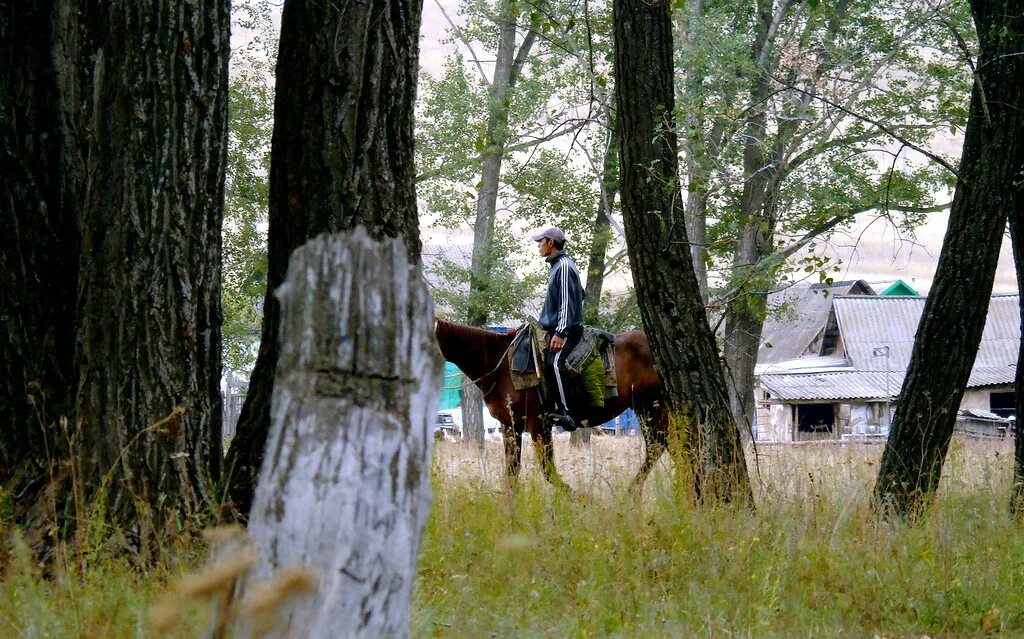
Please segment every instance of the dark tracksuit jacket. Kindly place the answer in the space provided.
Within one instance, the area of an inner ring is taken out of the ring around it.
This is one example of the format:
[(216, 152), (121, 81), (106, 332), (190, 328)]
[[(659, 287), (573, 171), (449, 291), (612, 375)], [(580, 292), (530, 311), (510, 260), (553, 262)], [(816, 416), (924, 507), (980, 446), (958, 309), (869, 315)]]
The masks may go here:
[(538, 323), (543, 329), (560, 336), (566, 340), (563, 350), (557, 353), (548, 352), (546, 360), (548, 374), (553, 383), (549, 386), (554, 392), (552, 398), (560, 412), (567, 413), (573, 405), (578, 404), (577, 393), (564, 379), (564, 356), (568, 354), (580, 337), (582, 321), (584, 292), (580, 280), (580, 273), (573, 259), (563, 251), (546, 258), (551, 266), (546, 297), (540, 313)]
[(584, 293), (580, 280), (580, 274), (577, 266), (571, 257), (562, 251), (546, 258), (551, 267), (548, 280), (547, 295), (541, 310), (538, 322), (541, 327), (564, 338), (568, 336), (571, 327), (582, 323)]

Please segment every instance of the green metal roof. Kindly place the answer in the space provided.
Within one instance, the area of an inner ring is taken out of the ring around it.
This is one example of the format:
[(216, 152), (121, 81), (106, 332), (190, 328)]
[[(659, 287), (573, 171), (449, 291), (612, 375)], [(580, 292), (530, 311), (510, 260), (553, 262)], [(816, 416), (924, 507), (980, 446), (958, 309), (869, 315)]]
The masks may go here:
[(881, 294), (883, 296), (919, 296), (920, 293), (901, 279), (895, 282), (885, 289)]

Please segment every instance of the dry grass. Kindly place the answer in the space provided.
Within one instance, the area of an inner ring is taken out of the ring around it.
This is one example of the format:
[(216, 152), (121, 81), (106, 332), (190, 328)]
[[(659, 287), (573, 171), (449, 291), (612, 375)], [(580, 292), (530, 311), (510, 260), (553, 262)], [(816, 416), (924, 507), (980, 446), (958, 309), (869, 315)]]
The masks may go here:
[[(642, 443), (636, 438), (595, 437), (590, 450), (570, 449), (566, 436), (556, 437), (556, 464), (578, 497), (570, 499), (544, 483), (531, 445), (527, 442), (522, 479), (516, 493), (505, 488), (501, 442), (488, 442), (483, 456), (451, 442), (438, 444), (434, 458), (434, 504), (422, 548), (412, 615), (413, 637), (903, 637), (1024, 636), (1024, 529), (1006, 514), (1013, 447), (1007, 442), (954, 439), (938, 500), (926, 516), (914, 525), (879, 522), (870, 511), (868, 499), (883, 446), (879, 444), (760, 445), (749, 458), (758, 504), (757, 511), (694, 508), (675, 485), (667, 456), (648, 480), (642, 505), (633, 504), (625, 490), (642, 458)], [(17, 547), (0, 586), (0, 637), (193, 637), (203, 632), (206, 602), (180, 595), (188, 589), (207, 591), (208, 581), (181, 580), (189, 565), (166, 564), (145, 573), (116, 558), (92, 562), (87, 570), (64, 568), (46, 579)]]
[(452, 443), (439, 446), (436, 456), (435, 503), (420, 563), (414, 631), (417, 636), (633, 637), (724, 636), (759, 637), (952, 637), (989, 635), (1024, 636), (1024, 602), (1017, 595), (1024, 583), (1024, 530), (1006, 514), (1012, 447), (1006, 442), (955, 439), (936, 506), (916, 525), (879, 522), (870, 511), (868, 499), (882, 450), (881, 444), (761, 445), (749, 459), (758, 501), (758, 512), (694, 509), (674, 487), (667, 459), (652, 475), (639, 508), (624, 495), (642, 455), (641, 443), (634, 439), (595, 438), (590, 451), (572, 450), (562, 438), (556, 440), (556, 462), (580, 498), (568, 500), (542, 482), (536, 461), (529, 455), (519, 492), (508, 493), (500, 480), (501, 448), (490, 444), (482, 457)]

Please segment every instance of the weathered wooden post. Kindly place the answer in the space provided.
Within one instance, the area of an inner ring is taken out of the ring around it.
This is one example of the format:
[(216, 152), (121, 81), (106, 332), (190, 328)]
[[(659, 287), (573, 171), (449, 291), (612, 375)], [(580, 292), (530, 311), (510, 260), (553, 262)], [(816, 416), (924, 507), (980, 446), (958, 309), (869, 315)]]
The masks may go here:
[[(405, 637), (408, 633), (408, 614), (418, 552), (430, 502), (429, 478), (433, 420), (442, 381), (442, 361), (433, 338), (433, 304), (417, 265), (411, 265), (401, 240), (373, 241), (361, 227), (349, 234), (320, 235), (293, 252), (285, 284), (276, 292), (282, 303), (280, 353), (272, 403), (272, 426), (248, 529), (258, 561), (235, 590), (235, 637)], [(267, 628), (246, 600), (266, 595), (276, 573), (299, 566), (314, 573), (315, 589), (311, 594), (289, 598), (276, 612), (273, 627)]]

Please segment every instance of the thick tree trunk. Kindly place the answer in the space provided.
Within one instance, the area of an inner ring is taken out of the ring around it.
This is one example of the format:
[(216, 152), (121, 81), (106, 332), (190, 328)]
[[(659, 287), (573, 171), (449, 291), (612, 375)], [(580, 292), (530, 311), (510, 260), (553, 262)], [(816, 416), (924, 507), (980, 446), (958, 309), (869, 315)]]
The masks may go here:
[[(432, 302), (419, 270), (399, 240), (375, 242), (360, 228), (348, 235), (323, 235), (293, 253), (285, 285), (279, 289), (282, 337), (273, 402), (274, 414), (269, 444), (248, 527), (259, 560), (235, 593), (244, 610), (246, 596), (259, 596), (260, 583), (272, 580), (280, 570), (302, 566), (315, 573), (316, 588), (312, 596), (298, 597), (276, 613), (278, 624), (262, 635), (259, 617), (239, 614), (237, 637), (403, 637), (408, 635), (409, 609), (420, 543), (430, 504), (430, 463), (433, 417), (442, 381), (442, 363), (434, 340)], [(371, 268), (376, 277), (360, 277)]]
[(260, 350), (229, 455), (227, 489), (235, 507), (243, 516), (248, 513), (269, 430), (271, 401), (278, 356), (279, 310), (273, 291), (282, 283), (291, 251), (321, 232), (351, 229), (362, 224), (374, 238), (396, 237), (404, 240), (411, 260), (419, 260), (420, 252), (413, 166), (413, 107), (418, 67), (418, 39), (422, 2), (418, 0), (392, 3), (323, 3), (310, 0), (287, 0), (283, 9), (277, 71), (270, 183), (268, 285)]
[(875, 488), (876, 505), (887, 515), (914, 515), (924, 507), (937, 488), (962, 395), (971, 372), (986, 320), (998, 254), (1008, 215), (1022, 206), (1019, 181), (1024, 159), (1024, 75), (1024, 13), (1018, 0), (972, 0), (971, 6), (979, 38), (980, 53), (956, 189), (934, 283), (927, 300)]
[(70, 416), (76, 380), (73, 371), (75, 296), (77, 284), (79, 233), (75, 198), (61, 197), (61, 132), (57, 78), (52, 58), (53, 0), (24, 0), (16, 3), (0, 2), (0, 229), (0, 362), (0, 483), (13, 495), (16, 520), (37, 502), (38, 491), (51, 471), (67, 453), (60, 445), (58, 418)]
[(80, 55), (92, 53), (91, 63), (82, 67), (83, 122), (86, 185), (81, 213), (82, 243), (78, 286), (75, 364), (77, 370), (76, 423), (73, 432), (76, 496), (142, 542), (168, 524), (209, 510), (220, 461), (220, 300), (221, 230), (226, 152), (227, 56), (229, 45), (229, 6), (225, 0), (206, 0), (197, 3), (161, 2), (80, 2), (78, 16)]
[(714, 338), (706, 319), (690, 253), (677, 174), (677, 143), (673, 128), (673, 67), (670, 5), (666, 2), (649, 3), (644, 0), (615, 0), (614, 7), (616, 102), (620, 134), (621, 186), (624, 219), (631, 265), (645, 328), (685, 445), (689, 448), (699, 498), (709, 502), (736, 500), (752, 504), (752, 495), (739, 433), (730, 413), (727, 392)]

